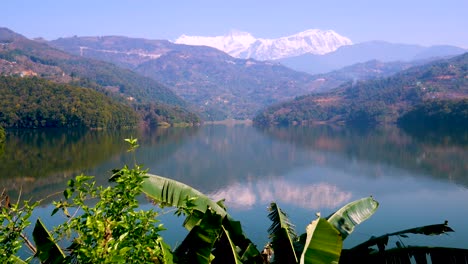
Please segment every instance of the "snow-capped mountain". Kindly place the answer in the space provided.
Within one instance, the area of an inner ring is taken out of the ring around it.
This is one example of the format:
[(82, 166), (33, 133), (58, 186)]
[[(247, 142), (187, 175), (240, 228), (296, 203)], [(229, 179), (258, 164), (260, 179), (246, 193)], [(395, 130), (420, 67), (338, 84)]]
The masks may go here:
[(201, 36), (193, 36), (181, 35), (174, 43), (181, 44), (208, 46), (216, 48), (225, 52), (234, 57), (241, 58), (252, 58), (260, 60), (272, 60), (296, 56), (308, 53), (322, 55), (333, 51), (342, 46), (352, 44), (351, 40), (338, 34), (332, 30), (323, 31), (318, 29), (312, 29), (292, 35), (275, 39), (268, 39), (256, 38), (249, 33), (237, 31), (232, 31), (228, 34), (224, 36), (207, 37)]

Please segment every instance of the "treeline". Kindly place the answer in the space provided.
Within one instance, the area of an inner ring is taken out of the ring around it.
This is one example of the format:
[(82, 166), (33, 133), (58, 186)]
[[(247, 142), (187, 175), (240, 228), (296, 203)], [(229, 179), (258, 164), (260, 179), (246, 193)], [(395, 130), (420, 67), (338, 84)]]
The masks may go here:
[(112, 128), (130, 126), (135, 126), (138, 121), (138, 115), (128, 106), (114, 101), (108, 97), (91, 89), (82, 88), (65, 84), (60, 84), (35, 77), (29, 78), (10, 77), (2, 76), (0, 79), (0, 125), (6, 128), (35, 128), (60, 127)]
[(133, 106), (135, 110), (139, 115), (142, 121), (148, 126), (157, 126), (166, 123), (173, 126), (176, 125), (193, 125), (197, 124), (201, 122), (200, 118), (195, 114), (183, 108), (176, 106), (171, 106), (160, 103), (153, 103), (139, 104), (135, 103)]
[(465, 131), (468, 126), (468, 99), (465, 99), (457, 101), (429, 101), (415, 107), (400, 118), (399, 117), (398, 124), (406, 128), (415, 128), (413, 127), (434, 129), (445, 128), (452, 130), (460, 130)]
[(2, 155), (4, 151), (5, 139), (6, 137), (5, 132), (2, 126), (0, 126), (0, 158), (1, 156)]
[[(449, 102), (455, 102), (468, 97), (468, 53), (462, 55), (449, 60), (443, 60), (425, 65), (412, 68), (387, 78), (375, 80), (344, 84), (332, 92), (302, 96), (290, 101), (274, 105), (259, 113), (254, 119), (254, 123), (261, 126), (301, 124), (318, 122), (369, 125), (381, 123), (395, 123), (409, 111), (413, 111), (408, 118), (416, 119), (416, 115), (425, 116), (432, 120), (436, 119), (440, 122), (446, 123), (450, 120), (464, 116), (463, 108)], [(449, 111), (436, 110), (438, 106), (432, 103), (441, 101), (441, 109), (452, 109)], [(424, 107), (413, 108), (420, 105)]]

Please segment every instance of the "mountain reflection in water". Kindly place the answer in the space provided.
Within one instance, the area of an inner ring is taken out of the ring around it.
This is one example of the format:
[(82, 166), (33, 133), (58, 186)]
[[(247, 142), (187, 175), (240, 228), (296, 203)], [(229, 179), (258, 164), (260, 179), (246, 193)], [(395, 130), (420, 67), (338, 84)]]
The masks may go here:
[(292, 183), (279, 179), (274, 179), (270, 181), (249, 182), (242, 184), (234, 184), (208, 195), (215, 200), (225, 199), (229, 208), (234, 208), (240, 210), (246, 210), (251, 209), (257, 203), (267, 204), (272, 201), (283, 204), (292, 205), (306, 209), (317, 210), (323, 208), (335, 208), (338, 206), (350, 201), (352, 194), (349, 192), (340, 191), (338, 187), (332, 185), (324, 182), (307, 185), (301, 185)]

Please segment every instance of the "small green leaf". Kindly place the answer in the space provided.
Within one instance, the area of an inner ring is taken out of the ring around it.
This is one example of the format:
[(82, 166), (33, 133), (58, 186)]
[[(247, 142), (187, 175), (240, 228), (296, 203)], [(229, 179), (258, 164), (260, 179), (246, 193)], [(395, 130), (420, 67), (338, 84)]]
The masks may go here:
[(68, 186), (72, 188), (75, 186), (75, 181), (72, 179), (70, 179), (67, 183)]
[(67, 199), (68, 199), (72, 196), (73, 192), (70, 188), (66, 188), (68, 189), (65, 189), (63, 193), (66, 200)]
[(59, 208), (58, 208), (54, 208), (51, 214), (52, 217), (54, 215), (58, 212)]
[(79, 175), (80, 176), (76, 176), (76, 179), (75, 177), (77, 183), (81, 184), (81, 183), (85, 182), (94, 178), (93, 176)]

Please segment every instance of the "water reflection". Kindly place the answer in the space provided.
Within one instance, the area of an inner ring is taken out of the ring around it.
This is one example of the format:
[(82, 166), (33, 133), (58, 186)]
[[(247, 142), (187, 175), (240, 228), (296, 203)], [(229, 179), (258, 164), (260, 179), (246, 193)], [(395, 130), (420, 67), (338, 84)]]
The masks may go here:
[(196, 128), (190, 129), (116, 130), (93, 131), (67, 130), (9, 130), (7, 134), (4, 153), (0, 158), (0, 187), (8, 191), (11, 196), (16, 197), (21, 190), (23, 197), (28, 198), (41, 199), (53, 193), (60, 192), (65, 188), (67, 180), (82, 173), (87, 173), (98, 176), (105, 175), (104, 177), (98, 177), (99, 183), (105, 183), (111, 169), (121, 167), (123, 162), (131, 160), (126, 152), (127, 146), (123, 140), (132, 136), (140, 139), (140, 144), (147, 146), (157, 146), (169, 154), (179, 145), (172, 142), (182, 143), (185, 138), (196, 133)]
[(375, 130), (353, 130), (342, 128), (335, 128), (323, 126), (312, 128), (299, 127), (287, 128), (270, 128), (262, 131), (268, 135), (278, 140), (296, 145), (300, 148), (337, 154), (350, 161), (368, 162), (374, 164), (384, 164), (414, 172), (415, 175), (429, 176), (441, 180), (454, 182), (468, 188), (468, 163), (464, 162), (468, 159), (468, 141), (464, 140), (468, 135), (468, 131), (450, 135), (445, 134), (425, 133), (420, 138), (415, 134), (410, 135), (395, 127), (383, 128)]
[[(346, 241), (363, 241), (371, 236), (421, 225), (440, 223), (447, 219), (456, 232), (444, 246), (468, 245), (468, 233), (464, 219), (468, 214), (466, 203), (468, 199), (468, 156), (466, 131), (458, 135), (420, 136), (403, 131), (397, 128), (384, 128), (376, 130), (362, 130), (327, 127), (312, 127), (272, 128), (263, 130), (241, 125), (229, 127), (218, 125), (210, 125), (197, 128), (176, 128), (153, 130), (125, 131), (52, 132), (39, 130), (8, 132), (4, 155), (0, 159), (0, 189), (6, 188), (17, 192), (21, 187), (28, 197), (41, 198), (55, 192), (61, 192), (69, 178), (82, 172), (97, 176), (98, 183), (105, 185), (111, 169), (134, 163), (134, 158), (152, 173), (172, 178), (188, 184), (217, 199), (225, 198), (232, 215), (243, 223), (249, 236), (259, 245), (263, 245), (267, 239), (266, 231), (269, 224), (266, 208), (271, 201), (275, 201), (287, 212), (298, 227), (305, 227), (319, 210), (325, 216), (348, 202), (372, 194), (381, 204), (381, 209)], [(126, 146), (122, 139), (132, 136), (139, 138), (140, 147), (134, 155), (126, 152)], [(169, 233), (167, 237), (178, 237)]]
[[(0, 159), (0, 186), (15, 192), (22, 188), (24, 194), (37, 193), (39, 197), (62, 190), (67, 179), (82, 172), (97, 176), (100, 183), (105, 183), (111, 169), (133, 163), (133, 156), (127, 153), (123, 138), (138, 137), (141, 146), (134, 157), (153, 173), (179, 180), (218, 197), (224, 196), (239, 200), (231, 203), (251, 205), (256, 201), (264, 201), (274, 197), (293, 200), (305, 207), (313, 208), (328, 204), (311, 197), (314, 202), (301, 201), (297, 196), (306, 197), (311, 193), (327, 193), (325, 186), (336, 195), (336, 203), (344, 202), (350, 191), (345, 186), (337, 187), (341, 182), (339, 178), (335, 184), (328, 181), (335, 176), (317, 170), (321, 168), (332, 168), (334, 175), (344, 172), (347, 176), (377, 178), (386, 176), (386, 172), (398, 169), (403, 171), (394, 174), (408, 174), (412, 177), (428, 177), (468, 187), (468, 156), (467, 145), (453, 136), (421, 138), (406, 133), (396, 128), (390, 128), (371, 131), (326, 127), (307, 128), (303, 127), (258, 129), (247, 126), (236, 126), (230, 127), (213, 125), (199, 128), (183, 128), (147, 130), (99, 131), (52, 131), (42, 130), (8, 131), (4, 155)], [(313, 171), (313, 181), (299, 184), (291, 183), (288, 174), (303, 167)], [(458, 137), (467, 137), (465, 132)], [(329, 185), (318, 185), (320, 181)], [(237, 192), (244, 195), (231, 195)], [(321, 174), (328, 175), (325, 179)]]
[(265, 204), (275, 201), (282, 204), (294, 206), (312, 210), (317, 210), (325, 208), (331, 209), (350, 201), (352, 196), (351, 192), (347, 192), (340, 190), (337, 186), (324, 182), (306, 185), (302, 185), (289, 182), (284, 179), (273, 179), (269, 181), (262, 180), (255, 182), (250, 182), (242, 184), (238, 183), (231, 185), (224, 189), (221, 189), (209, 196), (216, 200), (225, 199), (228, 207), (240, 210), (247, 210), (252, 209), (254, 205), (258, 203)]

